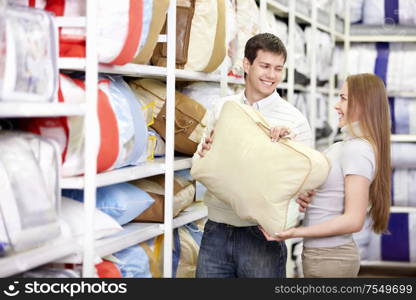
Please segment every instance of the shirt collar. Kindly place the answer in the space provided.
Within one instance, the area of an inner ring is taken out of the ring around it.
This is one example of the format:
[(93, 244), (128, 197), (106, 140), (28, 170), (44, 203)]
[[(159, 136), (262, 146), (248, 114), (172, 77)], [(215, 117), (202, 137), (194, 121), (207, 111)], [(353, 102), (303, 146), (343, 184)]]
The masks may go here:
[(265, 107), (266, 106), (272, 102), (277, 100), (281, 100), (281, 98), (279, 94), (275, 91), (270, 95), (258, 101), (257, 101), (251, 105), (250, 104), (247, 99), (245, 95), (245, 89), (242, 93), (242, 103), (249, 105), (258, 110)]

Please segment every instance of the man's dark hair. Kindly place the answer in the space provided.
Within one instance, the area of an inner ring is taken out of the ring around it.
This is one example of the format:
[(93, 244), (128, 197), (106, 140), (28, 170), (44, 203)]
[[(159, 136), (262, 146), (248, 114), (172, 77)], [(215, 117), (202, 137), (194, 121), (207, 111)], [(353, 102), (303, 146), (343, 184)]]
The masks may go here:
[(245, 49), (245, 56), (249, 61), (251, 65), (257, 56), (258, 50), (261, 50), (283, 55), (284, 59), (284, 62), (286, 62), (287, 54), (286, 48), (283, 43), (278, 37), (273, 34), (269, 33), (262, 33), (254, 36), (249, 39), (246, 44)]

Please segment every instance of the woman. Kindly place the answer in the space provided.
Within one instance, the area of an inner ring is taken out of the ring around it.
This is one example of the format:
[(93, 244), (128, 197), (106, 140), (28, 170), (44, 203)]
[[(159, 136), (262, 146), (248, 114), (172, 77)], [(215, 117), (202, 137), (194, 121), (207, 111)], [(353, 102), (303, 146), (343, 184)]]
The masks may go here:
[(305, 277), (356, 277), (359, 271), (360, 261), (358, 249), (352, 238), (352, 233), (360, 231), (368, 211), (372, 219), (372, 229), (378, 233), (383, 233), (387, 229), (390, 204), (390, 177), (391, 173), (390, 152), (390, 118), (388, 102), (384, 83), (378, 76), (371, 74), (359, 74), (349, 76), (342, 88), (339, 100), (335, 106), (339, 116), (339, 125), (344, 136), (343, 141), (334, 144), (325, 152), (331, 163), (331, 168), (328, 178), (314, 193), (310, 192), (303, 200), (313, 196), (312, 200), (306, 211), (302, 227), (293, 228), (279, 233), (274, 237), (268, 236), (270, 240), (284, 240), (289, 238), (304, 237), (304, 246), (302, 256), (304, 273)]

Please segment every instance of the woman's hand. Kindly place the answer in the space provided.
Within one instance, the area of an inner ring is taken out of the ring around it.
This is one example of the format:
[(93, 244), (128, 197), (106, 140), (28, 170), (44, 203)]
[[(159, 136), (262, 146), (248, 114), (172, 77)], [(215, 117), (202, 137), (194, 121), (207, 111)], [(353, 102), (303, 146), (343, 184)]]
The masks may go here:
[(293, 227), (291, 228), (281, 232), (279, 232), (275, 234), (276, 238), (277, 239), (281, 241), (292, 238), (297, 237), (297, 228), (295, 227)]
[(296, 202), (300, 205), (299, 210), (301, 212), (305, 212), (307, 208), (311, 202), (313, 197), (316, 193), (315, 190), (310, 190), (298, 195), (298, 197), (296, 200)]
[(281, 232), (277, 233), (273, 236), (269, 235), (261, 226), (258, 226), (259, 229), (263, 234), (267, 241), (283, 241), (287, 239), (295, 237), (296, 229), (295, 227), (291, 228)]
[(276, 142), (280, 140), (280, 138), (285, 138), (283, 137), (290, 138), (294, 138), (294, 133), (288, 127), (280, 126), (275, 126), (270, 129), (270, 133), (271, 139), (272, 142)]

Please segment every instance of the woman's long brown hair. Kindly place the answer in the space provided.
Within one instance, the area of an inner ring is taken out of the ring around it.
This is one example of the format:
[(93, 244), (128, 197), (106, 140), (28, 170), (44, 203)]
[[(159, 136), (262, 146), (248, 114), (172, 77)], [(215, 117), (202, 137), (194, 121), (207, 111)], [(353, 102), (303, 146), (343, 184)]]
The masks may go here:
[[(374, 179), (370, 186), (369, 200), (371, 206), (370, 211), (370, 215), (373, 221), (373, 230), (377, 233), (383, 233), (387, 230), (391, 201), (390, 191), (391, 183), (391, 151), (390, 138), (391, 128), (389, 107), (385, 85), (379, 77), (373, 74), (364, 73), (362, 74), (352, 75), (347, 77), (348, 95), (348, 112), (352, 112), (356, 111), (360, 112), (359, 116), (360, 128), (364, 138), (370, 142), (375, 152), (376, 168)], [(350, 131), (353, 127), (348, 123)]]

